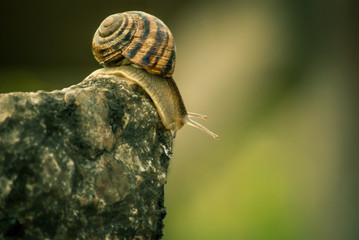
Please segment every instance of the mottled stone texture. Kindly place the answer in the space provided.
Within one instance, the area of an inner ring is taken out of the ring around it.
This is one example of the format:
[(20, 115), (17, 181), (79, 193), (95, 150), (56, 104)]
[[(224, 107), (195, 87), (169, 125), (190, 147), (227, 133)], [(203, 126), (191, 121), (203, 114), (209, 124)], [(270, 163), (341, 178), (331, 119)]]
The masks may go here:
[(89, 77), (79, 84), (59, 91), (48, 92), (40, 91), (33, 93), (12, 93), (0, 95), (0, 239), (157, 239), (162, 237), (163, 219), (166, 213), (163, 201), (167, 170), (172, 149), (172, 134), (164, 128), (150, 99), (139, 86), (130, 84), (118, 77), (96, 79)]

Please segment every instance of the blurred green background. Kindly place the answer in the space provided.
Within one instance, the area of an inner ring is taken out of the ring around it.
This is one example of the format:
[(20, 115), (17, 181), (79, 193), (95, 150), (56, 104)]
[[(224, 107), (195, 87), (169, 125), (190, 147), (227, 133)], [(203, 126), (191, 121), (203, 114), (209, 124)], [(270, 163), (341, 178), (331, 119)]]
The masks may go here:
[(110, 14), (130, 10), (142, 10), (157, 16), (169, 26), (175, 37), (177, 48), (177, 63), (174, 77), (180, 89), (188, 110), (209, 115), (209, 122), (202, 123), (222, 137), (219, 141), (193, 128), (185, 126), (177, 135), (165, 191), (165, 203), (168, 213), (165, 219), (164, 239), (341, 239), (359, 239), (358, 111), (359, 89), (353, 47), (358, 44), (354, 39), (352, 17), (356, 9), (346, 1), (303, 0), (231, 1), (226, 0), (208, 1), (203, 0), (147, 1), (4, 1), (0, 3), (1, 37), (0, 92), (48, 90), (60, 89), (79, 82), (99, 66), (92, 57), (91, 48), (92, 36), (102, 20)]

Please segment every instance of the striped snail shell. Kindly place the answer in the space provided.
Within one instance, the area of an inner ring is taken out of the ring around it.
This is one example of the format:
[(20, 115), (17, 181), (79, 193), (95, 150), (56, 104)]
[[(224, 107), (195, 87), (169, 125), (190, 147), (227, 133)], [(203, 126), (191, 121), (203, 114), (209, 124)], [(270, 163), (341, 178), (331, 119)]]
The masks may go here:
[(102, 65), (107, 67), (112, 66), (121, 65), (127, 60), (132, 63), (136, 64), (150, 72), (156, 74), (166, 77), (171, 77), (174, 71), (176, 53), (174, 40), (172, 34), (168, 28), (161, 20), (154, 16), (140, 11), (131, 11), (111, 15), (104, 20), (96, 32), (94, 36), (92, 45), (93, 53), (97, 61)]

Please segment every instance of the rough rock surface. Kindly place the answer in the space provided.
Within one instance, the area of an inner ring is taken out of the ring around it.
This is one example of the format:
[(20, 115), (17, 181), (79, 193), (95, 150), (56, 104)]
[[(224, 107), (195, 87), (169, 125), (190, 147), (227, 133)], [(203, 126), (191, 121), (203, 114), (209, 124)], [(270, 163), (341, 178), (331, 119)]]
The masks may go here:
[(0, 94), (0, 239), (157, 239), (162, 237), (163, 219), (166, 213), (163, 201), (167, 170), (172, 149), (172, 134), (164, 128), (150, 99), (140, 87), (129, 83), (118, 77), (108, 78), (104, 77), (99, 79), (89, 78), (78, 84), (65, 89), (51, 92), (18, 93)]

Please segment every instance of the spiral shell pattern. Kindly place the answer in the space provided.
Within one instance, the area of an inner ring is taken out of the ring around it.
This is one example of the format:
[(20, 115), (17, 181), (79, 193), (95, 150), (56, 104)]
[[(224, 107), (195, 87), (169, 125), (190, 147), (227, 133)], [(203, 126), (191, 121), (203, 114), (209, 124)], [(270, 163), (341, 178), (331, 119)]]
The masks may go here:
[(101, 65), (108, 66), (122, 65), (124, 59), (127, 59), (131, 62), (136, 64), (152, 73), (167, 77), (171, 77), (174, 71), (175, 63), (175, 44), (172, 34), (166, 25), (158, 18), (144, 12), (136, 11), (132, 11), (115, 14), (110, 16), (105, 19), (97, 30), (94, 36), (92, 46), (93, 53), (96, 59)]

